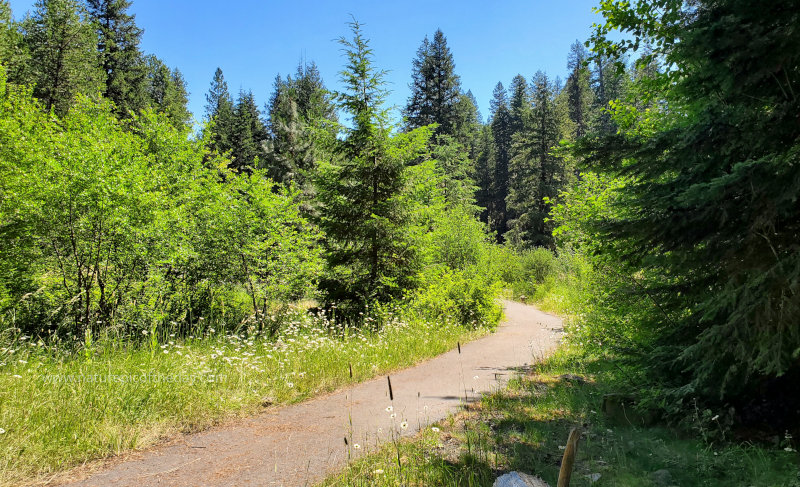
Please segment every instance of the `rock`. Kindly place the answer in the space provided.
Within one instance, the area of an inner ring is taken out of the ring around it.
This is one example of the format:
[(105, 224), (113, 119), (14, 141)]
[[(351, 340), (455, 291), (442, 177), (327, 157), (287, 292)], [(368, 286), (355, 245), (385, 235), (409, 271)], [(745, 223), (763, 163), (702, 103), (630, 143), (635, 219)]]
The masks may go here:
[(261, 406), (265, 408), (272, 406), (275, 402), (274, 398), (270, 397), (263, 397), (261, 402)]
[(548, 484), (538, 477), (515, 471), (503, 475), (495, 480), (493, 487), (550, 487)]
[(673, 485), (673, 479), (672, 475), (670, 471), (665, 469), (661, 469), (651, 473), (650, 478), (657, 487), (667, 487)]
[(586, 383), (586, 379), (581, 376), (573, 374), (563, 374), (557, 377), (561, 381), (572, 382), (581, 385)]
[(591, 482), (589, 483), (594, 483), (598, 481), (601, 477), (601, 474), (599, 473), (594, 473), (584, 476)]

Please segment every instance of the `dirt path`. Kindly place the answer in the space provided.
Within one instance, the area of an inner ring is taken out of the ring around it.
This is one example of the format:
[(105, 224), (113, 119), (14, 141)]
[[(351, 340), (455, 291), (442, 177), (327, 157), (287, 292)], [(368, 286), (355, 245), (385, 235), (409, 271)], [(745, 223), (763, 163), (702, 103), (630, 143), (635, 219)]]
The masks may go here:
[[(344, 436), (361, 447), (351, 451), (356, 456), (386, 440), (393, 429), (398, 430), (401, 422), (408, 421), (408, 428), (401, 433), (408, 435), (456, 410), (466, 398), (473, 401), (482, 393), (501, 387), (517, 369), (526, 366), (556, 346), (561, 332), (561, 320), (529, 306), (505, 301), (506, 320), (494, 334), (461, 346), (461, 354), (454, 350), (411, 368), (396, 372), (391, 377), (394, 399), (390, 402), (386, 376), (298, 404), (275, 409), (239, 423), (183, 437), (178, 441), (136, 454), (125, 462), (114, 462), (88, 478), (68, 485), (105, 487), (134, 486), (308, 486), (345, 465), (347, 458)], [(386, 408), (391, 405), (396, 416), (392, 418)]]

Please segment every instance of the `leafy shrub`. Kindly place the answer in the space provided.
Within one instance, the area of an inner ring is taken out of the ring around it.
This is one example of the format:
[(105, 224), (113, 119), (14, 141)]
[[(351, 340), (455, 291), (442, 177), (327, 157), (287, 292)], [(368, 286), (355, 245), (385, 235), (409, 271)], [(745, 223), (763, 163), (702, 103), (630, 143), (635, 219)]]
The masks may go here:
[(433, 321), (442, 321), (455, 320), (458, 324), (473, 326), (493, 326), (501, 319), (502, 312), (497, 300), (501, 287), (499, 283), (492, 281), (473, 267), (462, 270), (454, 270), (444, 266), (431, 266), (424, 271), (421, 277), (421, 285), (410, 297), (411, 308), (425, 319)]

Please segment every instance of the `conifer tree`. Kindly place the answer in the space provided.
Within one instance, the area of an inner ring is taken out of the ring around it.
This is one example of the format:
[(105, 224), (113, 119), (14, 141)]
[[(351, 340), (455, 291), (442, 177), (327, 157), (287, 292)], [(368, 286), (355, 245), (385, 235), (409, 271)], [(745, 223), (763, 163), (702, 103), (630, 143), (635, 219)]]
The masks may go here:
[[(581, 150), (595, 169), (629, 178), (613, 213), (597, 223), (604, 254), (615, 258), (637, 281), (636, 293), (653, 305), (636, 325), (638, 336), (647, 338), (642, 351), (632, 355), (655, 382), (669, 389), (675, 399), (706, 399), (722, 410), (737, 402), (737, 415), (747, 412), (747, 400), (757, 400), (760, 410), (793, 415), (784, 399), (787, 388), (796, 387), (800, 364), (796, 351), (800, 350), (798, 283), (800, 279), (800, 253), (798, 247), (800, 180), (800, 138), (798, 82), (800, 78), (799, 11), (793, 3), (737, 0), (674, 2), (608, 3), (601, 10), (608, 24), (598, 27), (594, 39), (596, 53), (618, 61), (629, 48), (653, 41), (654, 55), (662, 56), (671, 69), (659, 72), (638, 87), (648, 95), (658, 95), (665, 110), (638, 111), (630, 105), (620, 130), (584, 144)], [(634, 39), (616, 43), (606, 38), (609, 26), (634, 34)], [(779, 396), (765, 397), (765, 384), (771, 383)], [(778, 399), (780, 407), (768, 409), (769, 401)]]
[(523, 131), (530, 121), (532, 104), (531, 94), (527, 82), (523, 76), (518, 74), (512, 80), (510, 90), (511, 96), (509, 104), (509, 108), (511, 119), (511, 129), (512, 135)]
[(241, 91), (233, 113), (231, 141), (231, 166), (238, 171), (249, 172), (261, 166), (265, 160), (267, 139), (268, 137), (265, 125), (261, 119), (261, 115), (251, 91)]
[(53, 109), (58, 115), (64, 115), (72, 104), (75, 96), (80, 93), (92, 96), (101, 90), (104, 80), (104, 75), (100, 69), (96, 46), (96, 38), (91, 24), (83, 7), (74, 0), (37, 0), (32, 15), (24, 23), (24, 31), (25, 41), (31, 54), (30, 67), (32, 80), (35, 82), (34, 95), (42, 101), (47, 110)]
[(329, 273), (319, 284), (328, 303), (337, 302), (338, 309), (354, 313), (375, 301), (384, 302), (401, 296), (404, 290), (410, 288), (417, 270), (416, 254), (407, 234), (409, 217), (408, 209), (402, 197), (406, 179), (406, 163), (420, 156), (427, 143), (427, 137), (413, 133), (397, 135), (397, 141), (390, 138), (391, 130), (386, 111), (382, 106), (385, 97), (384, 72), (373, 66), (373, 52), (362, 33), (360, 24), (355, 21), (351, 23), (353, 39), (339, 39), (347, 59), (346, 67), (340, 74), (345, 91), (336, 94), (339, 106), (351, 118), (351, 125), (338, 145), (336, 164), (322, 164), (317, 182), (321, 205), (319, 222), (326, 235), (325, 243)]
[(192, 115), (187, 108), (188, 98), (185, 82), (181, 73), (176, 69), (172, 70), (156, 57), (152, 55), (145, 57), (147, 72), (146, 94), (152, 108), (158, 112), (166, 114), (174, 126), (178, 128), (186, 127)]
[(455, 128), (460, 122), (457, 118), (459, 114), (457, 106), (461, 97), (460, 79), (455, 73), (455, 65), (452, 54), (442, 31), (437, 29), (432, 42), (426, 37), (417, 52), (417, 57), (413, 60), (412, 69), (412, 82), (410, 86), (412, 92), (404, 112), (407, 122), (407, 127), (411, 129), (434, 123), (440, 124), (435, 133), (440, 134), (454, 135)]
[(0, 0), (0, 64), (2, 64), (6, 72), (6, 77), (9, 82), (20, 84), (24, 84), (32, 82), (29, 71), (30, 57), (27, 47), (24, 42), (20, 24), (13, 20), (12, 10), (7, 0)]
[(500, 81), (495, 87), (490, 105), (492, 116), (490, 123), (493, 144), (492, 149), (493, 160), (489, 164), (492, 169), (492, 180), (489, 197), (488, 216), (490, 228), (497, 233), (498, 240), (502, 241), (507, 230), (507, 223), (508, 217), (506, 199), (508, 195), (509, 167), (512, 147), (513, 123), (506, 91), (503, 85)]
[(117, 114), (123, 118), (132, 113), (136, 113), (146, 107), (148, 103), (146, 95), (148, 72), (139, 45), (143, 31), (135, 25), (135, 16), (127, 12), (131, 4), (130, 0), (87, 0), (91, 17), (97, 28), (98, 38), (97, 49), (101, 57), (102, 68), (105, 73), (105, 88), (103, 94), (115, 104)]
[(590, 112), (593, 102), (593, 98), (590, 83), (590, 73), (585, 64), (588, 57), (588, 52), (582, 43), (576, 41), (570, 48), (567, 66), (569, 73), (565, 87), (567, 94), (569, 117), (573, 125), (572, 135), (577, 138), (587, 135), (590, 123)]
[(268, 146), (267, 163), (270, 176), (275, 180), (286, 183), (293, 182), (299, 185), (309, 197), (312, 188), (307, 183), (309, 179), (309, 171), (313, 170), (317, 160), (321, 155), (318, 140), (319, 136), (335, 137), (337, 116), (335, 105), (325, 87), (316, 65), (313, 62), (309, 64), (300, 64), (294, 78), (290, 76), (285, 79), (276, 76), (273, 93), (268, 107), (269, 117), (267, 126), (270, 137)]
[(510, 231), (506, 238), (516, 245), (525, 247), (553, 245), (552, 229), (546, 221), (550, 208), (546, 198), (554, 199), (568, 182), (569, 174), (563, 158), (555, 155), (552, 150), (561, 139), (559, 117), (556, 105), (556, 87), (543, 72), (537, 72), (533, 79), (532, 88), (533, 106), (530, 116), (530, 123), (526, 125), (525, 129), (514, 137), (513, 157), (511, 162), (509, 191), (507, 200), (509, 209), (514, 218), (509, 222)]
[(232, 139), (234, 130), (233, 126), (234, 110), (234, 103), (227, 86), (222, 70), (218, 67), (214, 74), (209, 91), (206, 95), (206, 119), (211, 125), (212, 132), (209, 138), (210, 142), (210, 149), (222, 154), (232, 149), (233, 145)]

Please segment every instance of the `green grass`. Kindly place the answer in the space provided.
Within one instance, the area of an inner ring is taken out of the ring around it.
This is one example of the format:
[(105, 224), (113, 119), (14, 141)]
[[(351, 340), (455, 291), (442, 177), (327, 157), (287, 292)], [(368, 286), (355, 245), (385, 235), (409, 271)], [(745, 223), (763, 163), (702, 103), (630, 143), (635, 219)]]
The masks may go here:
[[(579, 445), (576, 468), (571, 482), (572, 487), (590, 486), (733, 486), (800, 487), (797, 452), (745, 444), (709, 445), (668, 427), (638, 427), (613, 421), (601, 412), (603, 394), (616, 391), (623, 377), (605, 361), (583, 358), (563, 348), (555, 355), (509, 385), (508, 389), (487, 396), (479, 403), (437, 425), (439, 432), (428, 428), (411, 440), (387, 445), (379, 451), (354, 462), (339, 474), (324, 481), (323, 486), (490, 486), (502, 472), (515, 470), (538, 475), (552, 485), (556, 484), (562, 451), (571, 428), (582, 425), (586, 429)], [(668, 470), (671, 481), (660, 485), (653, 474), (660, 470)], [(563, 378), (565, 374), (580, 376), (581, 380)], [(601, 475), (595, 483), (590, 480), (592, 473)]]
[(269, 403), (286, 404), (409, 365), (455, 347), (457, 341), (467, 341), (488, 332), (486, 328), (472, 328), (391, 317), (379, 331), (362, 331), (343, 328), (333, 321), (299, 312), (288, 317), (277, 340), (252, 328), (234, 333), (210, 329), (204, 334), (183, 339), (144, 332), (138, 339), (81, 337), (71, 343), (35, 342), (24, 336), (6, 337), (0, 346), (0, 485), (13, 485), (40, 480), (84, 461), (150, 445), (180, 432), (197, 431), (230, 417), (255, 413)]

